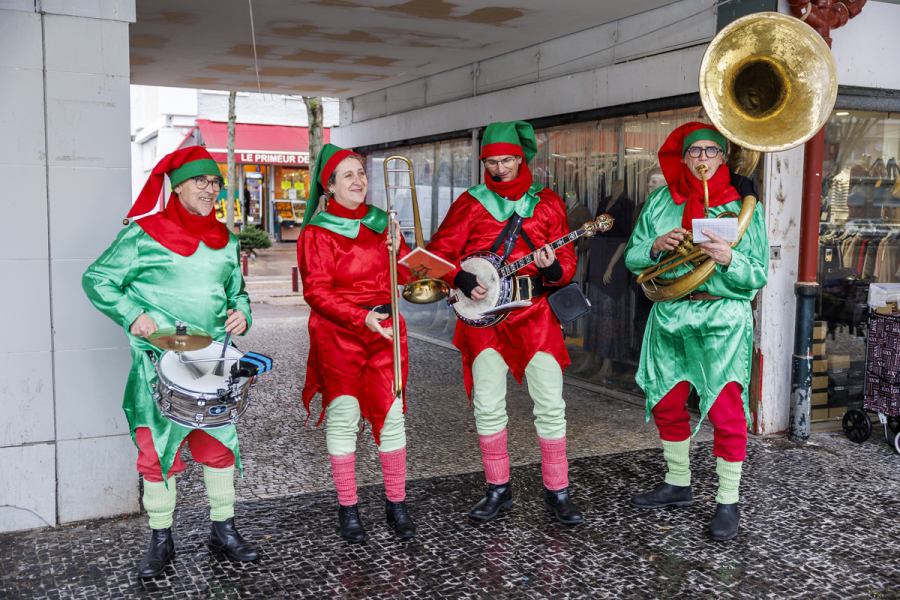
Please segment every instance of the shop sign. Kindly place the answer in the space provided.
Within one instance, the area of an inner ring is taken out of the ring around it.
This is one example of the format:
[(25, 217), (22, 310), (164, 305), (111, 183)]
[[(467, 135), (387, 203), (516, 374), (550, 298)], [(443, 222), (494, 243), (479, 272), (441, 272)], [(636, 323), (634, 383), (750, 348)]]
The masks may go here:
[(295, 154), (265, 153), (248, 152), (246, 153), (239, 153), (236, 162), (247, 164), (267, 164), (290, 165), (309, 165), (309, 153)]

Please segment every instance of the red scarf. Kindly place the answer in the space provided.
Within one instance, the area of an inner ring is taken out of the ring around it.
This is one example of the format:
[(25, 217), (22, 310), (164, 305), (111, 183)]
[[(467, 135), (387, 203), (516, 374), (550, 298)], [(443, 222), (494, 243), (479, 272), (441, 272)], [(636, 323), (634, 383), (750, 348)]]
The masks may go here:
[(347, 219), (362, 219), (368, 213), (369, 205), (363, 203), (355, 209), (350, 209), (341, 205), (333, 198), (328, 201), (326, 212)]
[(214, 210), (205, 216), (191, 214), (182, 205), (176, 194), (172, 193), (164, 210), (136, 221), (149, 236), (166, 248), (180, 255), (187, 257), (195, 253), (201, 241), (210, 249), (217, 250), (224, 248), (230, 239), (227, 227), (216, 219)]
[(514, 201), (519, 199), (526, 193), (533, 183), (533, 177), (528, 167), (527, 163), (523, 160), (516, 178), (507, 182), (496, 182), (491, 179), (489, 172), (485, 169), (484, 180), (487, 187), (502, 197)]
[[(677, 127), (669, 136), (658, 153), (660, 164), (671, 195), (675, 203), (679, 205), (686, 203), (682, 221), (682, 229), (691, 230), (693, 218), (704, 218), (704, 195), (702, 181), (694, 176), (682, 160), (683, 156), (682, 151), (684, 139), (687, 135), (698, 129), (711, 128), (710, 125), (694, 122)], [(739, 199), (740, 195), (730, 182), (730, 173), (728, 167), (723, 163), (716, 171), (712, 178), (707, 181), (710, 207), (720, 206)]]

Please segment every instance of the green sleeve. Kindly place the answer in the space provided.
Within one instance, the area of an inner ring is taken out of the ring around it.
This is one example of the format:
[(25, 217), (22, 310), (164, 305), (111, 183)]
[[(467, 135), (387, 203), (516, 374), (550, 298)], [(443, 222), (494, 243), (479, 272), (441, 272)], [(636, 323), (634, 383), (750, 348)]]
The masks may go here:
[(755, 291), (766, 285), (768, 273), (768, 244), (767, 233), (762, 212), (763, 206), (758, 202), (754, 209), (750, 224), (737, 246), (732, 251), (732, 262), (727, 268), (717, 264), (716, 270), (721, 274), (721, 281), (732, 289), (739, 290)]
[(143, 312), (143, 308), (126, 295), (124, 290), (137, 274), (138, 264), (138, 243), (143, 231), (135, 222), (128, 227), (122, 230), (115, 241), (85, 272), (82, 279), (82, 286), (88, 298), (96, 308), (127, 330), (137, 317)]
[[(225, 289), (228, 305), (228, 309), (233, 309), (240, 310), (245, 315), (247, 323), (247, 330), (242, 335), (246, 335), (252, 325), (252, 321), (249, 297), (245, 289), (245, 284), (241, 268), (240, 251), (240, 247), (237, 243), (236, 252), (237, 259), (234, 264), (231, 272), (225, 284)], [(232, 238), (237, 239), (233, 235)]]
[(651, 258), (651, 246), (659, 235), (656, 230), (658, 208), (660, 204), (660, 197), (664, 196), (663, 191), (668, 190), (665, 186), (653, 192), (646, 202), (639, 216), (637, 224), (629, 240), (625, 250), (625, 263), (627, 268), (636, 275), (659, 262), (662, 254), (658, 255), (655, 259)]

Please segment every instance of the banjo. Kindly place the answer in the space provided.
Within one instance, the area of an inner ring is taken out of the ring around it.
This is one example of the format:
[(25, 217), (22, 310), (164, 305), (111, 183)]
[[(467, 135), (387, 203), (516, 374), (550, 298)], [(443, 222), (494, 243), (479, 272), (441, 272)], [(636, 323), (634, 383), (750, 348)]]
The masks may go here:
[[(485, 299), (477, 300), (469, 298), (460, 290), (455, 290), (447, 301), (461, 322), (472, 327), (481, 328), (491, 327), (503, 321), (514, 309), (529, 305), (530, 298), (520, 300), (519, 287), (513, 274), (534, 262), (535, 252), (530, 253), (524, 257), (510, 264), (505, 264), (502, 256), (491, 251), (477, 251), (465, 255), (460, 263), (461, 268), (476, 275), (487, 290)], [(613, 224), (613, 219), (608, 215), (602, 214), (594, 221), (587, 222), (580, 228), (549, 244), (555, 250), (584, 236), (590, 237), (599, 232), (609, 231)], [(504, 305), (514, 303), (504, 311)]]

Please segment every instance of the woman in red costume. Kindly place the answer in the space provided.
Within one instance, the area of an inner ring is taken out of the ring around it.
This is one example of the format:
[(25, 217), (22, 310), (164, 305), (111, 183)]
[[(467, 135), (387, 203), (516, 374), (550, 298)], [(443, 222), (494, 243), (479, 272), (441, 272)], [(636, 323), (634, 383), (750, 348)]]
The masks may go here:
[[(308, 412), (313, 395), (321, 392), (323, 411), (320, 421), (326, 417), (326, 440), (338, 497), (341, 536), (349, 542), (363, 542), (367, 536), (358, 512), (355, 475), (355, 451), (360, 415), (369, 421), (380, 456), (385, 485), (387, 521), (399, 538), (413, 537), (416, 527), (405, 505), (406, 444), (404, 422), (405, 394), (396, 399), (393, 394), (393, 354), (390, 312), (391, 290), (389, 279), (389, 251), (386, 241), (389, 216), (379, 208), (365, 204), (367, 180), (363, 158), (349, 151), (327, 143), (317, 157), (307, 210), (298, 244), (298, 260), (305, 299), (312, 311), (309, 321), (310, 349), (303, 400)], [(408, 353), (405, 322), (400, 322), (403, 382), (407, 381)], [(317, 201), (323, 193), (327, 199), (326, 208), (314, 215)], [(399, 257), (410, 252), (399, 236)], [(398, 274), (402, 283), (409, 271), (398, 265)]]

